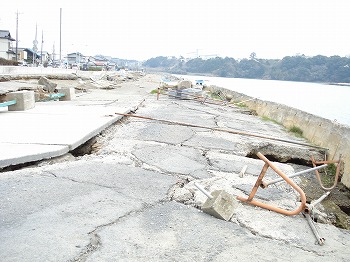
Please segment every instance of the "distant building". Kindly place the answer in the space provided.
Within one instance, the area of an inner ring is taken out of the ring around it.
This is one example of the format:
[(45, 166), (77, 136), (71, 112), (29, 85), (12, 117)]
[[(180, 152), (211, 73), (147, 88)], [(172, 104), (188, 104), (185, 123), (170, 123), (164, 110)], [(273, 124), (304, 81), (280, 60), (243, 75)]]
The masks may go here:
[(72, 67), (71, 66), (74, 64), (79, 64), (85, 62), (85, 58), (83, 54), (79, 52), (74, 52), (76, 53), (71, 53), (67, 54), (66, 60), (67, 58), (68, 66)]
[[(40, 53), (39, 55), (36, 51), (35, 53), (31, 48), (24, 48), (23, 51), (24, 52), (26, 53), (26, 57), (25, 61), (30, 64), (33, 64), (33, 59), (35, 64), (37, 64), (38, 63), (40, 58)], [(21, 52), (20, 55), (21, 57)]]
[(12, 38), (10, 32), (7, 30), (0, 30), (0, 57), (9, 60), (16, 60), (16, 54), (13, 49), (13, 41), (17, 41), (16, 40)]
[(19, 47), (17, 51), (18, 55), (18, 61), (22, 62), (26, 61), (24, 62), (29, 62), (27, 61), (28, 59), (28, 55), (26, 50), (25, 52), (25, 48), (21, 48)]

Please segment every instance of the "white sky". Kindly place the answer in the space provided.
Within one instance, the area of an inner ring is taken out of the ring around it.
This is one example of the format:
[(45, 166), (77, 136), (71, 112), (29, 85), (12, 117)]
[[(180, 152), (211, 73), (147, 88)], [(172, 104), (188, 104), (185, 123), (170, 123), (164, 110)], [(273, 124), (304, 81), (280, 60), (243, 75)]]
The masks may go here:
[(33, 47), (36, 23), (38, 27), (38, 39), (40, 51), (42, 30), (44, 35), (44, 50), (51, 53), (55, 42), (55, 51), (59, 54), (59, 14), (62, 7), (62, 54), (78, 51), (86, 55), (101, 54), (121, 58), (143, 60), (158, 56), (177, 56), (194, 57), (198, 49), (199, 55), (207, 55), (216, 54), (223, 57), (246, 58), (254, 51), (258, 58), (281, 58), (288, 55), (304, 54), (310, 56), (321, 54), (327, 56), (335, 55), (346, 56), (350, 55), (350, 0), (344, 0), (151, 0), (100, 0), (96, 1), (66, 0), (36, 0), (13, 0), (1, 3), (0, 14), (0, 29), (10, 31), (12, 37), (16, 39), (16, 10), (20, 12), (18, 32), (19, 47)]

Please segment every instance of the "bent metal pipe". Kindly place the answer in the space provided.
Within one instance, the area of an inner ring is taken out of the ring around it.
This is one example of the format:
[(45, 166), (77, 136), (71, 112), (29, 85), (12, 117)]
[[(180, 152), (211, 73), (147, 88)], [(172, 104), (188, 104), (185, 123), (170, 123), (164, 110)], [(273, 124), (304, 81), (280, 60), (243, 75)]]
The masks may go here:
[[(257, 156), (266, 163), (265, 164), (252, 190), (248, 198), (239, 196), (238, 195), (237, 199), (243, 202), (250, 204), (279, 213), (290, 216), (298, 214), (303, 211), (307, 212), (306, 200), (306, 196), (303, 190), (297, 185), (286, 175), (281, 171), (271, 162), (262, 154), (258, 151)], [(270, 205), (254, 200), (253, 199), (258, 189), (262, 183), (262, 180), (265, 175), (267, 170), (269, 167), (272, 169), (280, 176), (294, 189), (298, 192), (300, 196), (301, 202), (300, 206), (294, 210), (291, 211)]]

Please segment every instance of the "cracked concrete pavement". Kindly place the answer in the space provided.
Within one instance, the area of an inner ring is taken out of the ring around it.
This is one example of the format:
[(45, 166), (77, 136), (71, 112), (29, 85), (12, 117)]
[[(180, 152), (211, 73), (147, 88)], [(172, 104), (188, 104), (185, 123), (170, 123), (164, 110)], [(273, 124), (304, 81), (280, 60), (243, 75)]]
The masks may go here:
[[(330, 225), (317, 223), (320, 234), (326, 238), (325, 245), (319, 246), (302, 214), (290, 217), (240, 203), (229, 222), (217, 219), (201, 211), (200, 207), (207, 198), (194, 185), (195, 180), (211, 191), (222, 189), (234, 195), (243, 195), (249, 193), (264, 163), (260, 160), (246, 157), (259, 150), (264, 154), (288, 154), (296, 159), (305, 158), (312, 154), (320, 154), (317, 150), (302, 146), (209, 130), (134, 118), (128, 118), (113, 125), (97, 137), (95, 150), (91, 154), (52, 164), (47, 162), (20, 170), (0, 174), (0, 193), (1, 197), (0, 212), (1, 261), (236, 261), (348, 261), (350, 252), (347, 247), (350, 240), (350, 232)], [(176, 100), (163, 96), (157, 101), (155, 95), (147, 97), (135, 114), (212, 127), (219, 127), (263, 134), (295, 141), (304, 141), (289, 134), (282, 127), (249, 114), (244, 109), (204, 104), (193, 101)], [(295, 191), (282, 182), (267, 189), (259, 189), (257, 196), (262, 201), (288, 209), (295, 209), (298, 204), (299, 198)], [(294, 173), (293, 167), (287, 164), (275, 163), (286, 174)], [(249, 165), (244, 178), (238, 176), (243, 165)], [(278, 178), (270, 169), (265, 177), (271, 179)]]

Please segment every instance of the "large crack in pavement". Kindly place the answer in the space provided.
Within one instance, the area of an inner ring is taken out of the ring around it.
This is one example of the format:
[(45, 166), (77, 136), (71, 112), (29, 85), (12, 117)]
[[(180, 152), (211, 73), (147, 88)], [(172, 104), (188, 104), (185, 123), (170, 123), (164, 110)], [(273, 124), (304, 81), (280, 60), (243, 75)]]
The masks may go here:
[(70, 260), (67, 261), (70, 262), (83, 262), (87, 260), (93, 253), (98, 251), (103, 245), (103, 244), (99, 235), (98, 232), (108, 227), (121, 223), (129, 218), (130, 218), (147, 211), (158, 206), (160, 206), (169, 201), (167, 198), (158, 201), (151, 204), (144, 203), (142, 207), (142, 208), (130, 211), (124, 215), (119, 217), (113, 221), (108, 223), (97, 226), (96, 228), (87, 234), (90, 236), (90, 243), (84, 247), (82, 251), (77, 256)]

